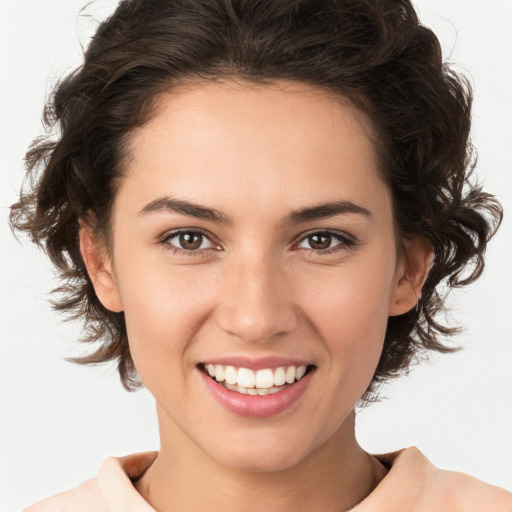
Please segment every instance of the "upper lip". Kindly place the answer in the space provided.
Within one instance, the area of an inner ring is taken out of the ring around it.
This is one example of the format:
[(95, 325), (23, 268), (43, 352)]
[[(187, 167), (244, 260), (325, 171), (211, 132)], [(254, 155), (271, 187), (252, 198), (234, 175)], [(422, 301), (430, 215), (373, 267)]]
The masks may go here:
[(238, 356), (234, 355), (208, 359), (200, 363), (203, 365), (213, 364), (214, 365), (233, 366), (237, 368), (245, 368), (253, 370), (257, 370), (269, 368), (274, 368), (292, 366), (307, 366), (312, 364), (311, 361), (307, 361), (300, 359), (281, 356), (268, 356), (256, 358), (245, 356)]

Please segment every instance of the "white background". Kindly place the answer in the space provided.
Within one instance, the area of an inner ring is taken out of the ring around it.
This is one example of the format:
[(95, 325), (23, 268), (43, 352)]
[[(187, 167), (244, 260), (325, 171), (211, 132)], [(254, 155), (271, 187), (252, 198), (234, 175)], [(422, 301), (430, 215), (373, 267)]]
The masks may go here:
[[(76, 485), (97, 473), (101, 461), (108, 456), (159, 448), (153, 399), (145, 390), (131, 395), (123, 390), (113, 367), (79, 367), (63, 361), (63, 357), (78, 353), (79, 326), (62, 322), (46, 302), (54, 274), (44, 255), (27, 242), (18, 245), (7, 226), (8, 206), (14, 201), (23, 177), (23, 154), (34, 136), (42, 133), (40, 117), (45, 96), (57, 79), (80, 62), (81, 48), (101, 18), (112, 11), (116, 1), (96, 0), (79, 16), (86, 0), (0, 0), (0, 395), (0, 511), (13, 512), (37, 500)], [(417, 444), (436, 465), (473, 474), (479, 478), (512, 490), (512, 371), (511, 300), (512, 222), (508, 216), (488, 252), (488, 266), (482, 279), (468, 290), (452, 296), (452, 316), (466, 327), (458, 340), (466, 349), (454, 355), (432, 357), (431, 363), (414, 370), (410, 375), (385, 388), (388, 399), (358, 413), (358, 436), (365, 449), (377, 453)], [(479, 151), (479, 172), (487, 188), (498, 195), (507, 213), (512, 211), (512, 102), (510, 98), (512, 50), (512, 0), (416, 0), (423, 23), (437, 30), (448, 58), (461, 64), (475, 84), (474, 141)]]

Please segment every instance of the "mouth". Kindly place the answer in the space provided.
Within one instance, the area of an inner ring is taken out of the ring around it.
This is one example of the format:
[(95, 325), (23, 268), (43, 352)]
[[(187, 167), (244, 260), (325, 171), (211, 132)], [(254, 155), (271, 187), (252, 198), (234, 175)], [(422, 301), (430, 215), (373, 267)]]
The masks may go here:
[(315, 370), (316, 365), (297, 365), (281, 366), (274, 368), (263, 368), (256, 370), (249, 369), (249, 368), (218, 364), (206, 364), (204, 363), (199, 365), (199, 369), (211, 379), (229, 390), (241, 394), (259, 396), (263, 396), (278, 393), (288, 388), (302, 379), (307, 375)]

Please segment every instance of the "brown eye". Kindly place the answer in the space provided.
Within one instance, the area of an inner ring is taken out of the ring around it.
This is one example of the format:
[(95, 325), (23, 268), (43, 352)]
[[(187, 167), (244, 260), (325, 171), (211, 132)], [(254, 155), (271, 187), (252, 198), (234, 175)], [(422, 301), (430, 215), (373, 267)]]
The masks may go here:
[(179, 244), (183, 249), (188, 250), (194, 250), (199, 249), (202, 243), (203, 235), (191, 232), (187, 233), (181, 233), (179, 236)]
[(331, 246), (332, 240), (332, 236), (328, 234), (315, 234), (307, 237), (307, 239), (311, 248), (317, 250), (323, 250), (327, 249)]
[(199, 231), (180, 231), (169, 235), (165, 238), (164, 243), (169, 245), (178, 251), (193, 252), (213, 248), (213, 244), (205, 234)]
[(342, 232), (334, 231), (333, 232), (327, 231), (317, 231), (319, 232), (314, 232), (307, 235), (299, 242), (298, 247), (302, 249), (307, 249), (311, 251), (316, 251), (320, 254), (326, 254), (335, 251), (347, 250), (356, 244), (356, 241), (348, 235)]

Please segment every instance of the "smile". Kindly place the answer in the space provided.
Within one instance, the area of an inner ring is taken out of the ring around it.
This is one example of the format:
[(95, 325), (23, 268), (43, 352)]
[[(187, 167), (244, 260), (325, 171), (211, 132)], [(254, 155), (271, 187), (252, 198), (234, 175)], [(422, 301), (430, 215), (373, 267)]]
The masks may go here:
[(238, 368), (234, 366), (215, 364), (207, 364), (202, 366), (210, 377), (220, 383), (226, 388), (237, 393), (262, 396), (279, 392), (283, 390), (303, 378), (309, 368), (305, 365), (280, 367), (274, 369), (270, 368), (260, 369), (256, 371), (242, 367)]
[(276, 361), (275, 357), (267, 361), (259, 360), (259, 362), (238, 360), (236, 365), (235, 361), (215, 362), (200, 363), (197, 367), (201, 379), (209, 393), (217, 402), (229, 411), (239, 416), (254, 418), (263, 418), (273, 416), (284, 412), (292, 408), (306, 392), (317, 367), (313, 364), (295, 364), (291, 361)]

